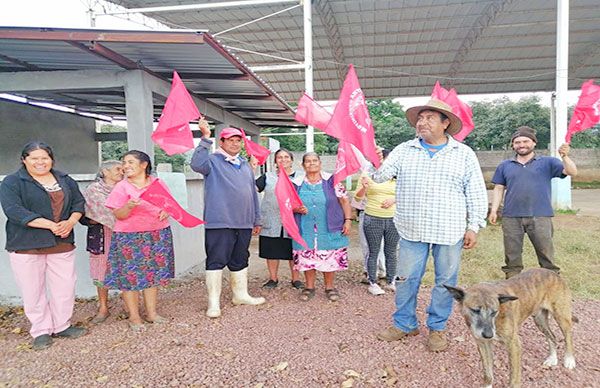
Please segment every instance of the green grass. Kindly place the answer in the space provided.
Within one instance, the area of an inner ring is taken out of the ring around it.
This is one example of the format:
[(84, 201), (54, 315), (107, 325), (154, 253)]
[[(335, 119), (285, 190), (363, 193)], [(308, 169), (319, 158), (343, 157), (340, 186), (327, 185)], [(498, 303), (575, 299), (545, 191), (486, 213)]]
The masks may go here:
[(572, 182), (572, 188), (577, 189), (600, 189), (600, 181), (581, 182), (573, 181)]
[[(561, 273), (567, 281), (575, 297), (579, 298), (600, 300), (600, 219), (593, 217), (580, 217), (573, 215), (557, 215), (554, 220), (555, 232), (554, 239), (556, 264), (561, 268)], [(459, 285), (468, 286), (483, 281), (492, 281), (504, 279), (504, 274), (500, 269), (504, 264), (504, 256), (503, 241), (501, 226), (489, 225), (478, 234), (478, 244), (474, 249), (463, 251), (459, 281)], [(523, 259), (525, 268), (534, 268), (539, 267), (534, 250), (527, 237), (525, 237)], [(424, 280), (424, 284), (432, 285), (434, 278), (432, 261), (430, 259)]]

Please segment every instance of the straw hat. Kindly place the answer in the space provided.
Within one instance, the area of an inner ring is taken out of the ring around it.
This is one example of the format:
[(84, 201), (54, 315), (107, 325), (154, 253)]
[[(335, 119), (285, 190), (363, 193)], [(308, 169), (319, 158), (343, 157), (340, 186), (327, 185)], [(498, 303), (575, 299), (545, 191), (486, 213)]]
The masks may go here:
[(431, 99), (426, 105), (417, 106), (409, 108), (406, 112), (406, 117), (411, 126), (416, 127), (418, 116), (421, 111), (428, 110), (436, 111), (442, 113), (448, 117), (450, 124), (445, 131), (450, 135), (454, 135), (461, 131), (462, 126), (462, 122), (459, 117), (452, 113), (451, 107), (445, 103), (439, 100), (435, 99)]

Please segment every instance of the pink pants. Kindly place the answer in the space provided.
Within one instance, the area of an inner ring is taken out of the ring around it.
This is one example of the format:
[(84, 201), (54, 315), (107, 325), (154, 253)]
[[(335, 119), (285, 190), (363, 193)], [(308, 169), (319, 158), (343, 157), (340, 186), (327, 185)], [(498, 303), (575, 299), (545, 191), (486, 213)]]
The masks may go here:
[[(29, 254), (9, 253), (12, 270), (17, 284), (21, 291), (25, 313), (32, 325), (30, 333), (34, 338), (44, 334), (51, 334), (59, 332), (69, 327), (74, 307), (76, 274), (75, 273), (75, 249), (69, 252), (54, 254)], [(46, 283), (51, 299), (46, 298)]]

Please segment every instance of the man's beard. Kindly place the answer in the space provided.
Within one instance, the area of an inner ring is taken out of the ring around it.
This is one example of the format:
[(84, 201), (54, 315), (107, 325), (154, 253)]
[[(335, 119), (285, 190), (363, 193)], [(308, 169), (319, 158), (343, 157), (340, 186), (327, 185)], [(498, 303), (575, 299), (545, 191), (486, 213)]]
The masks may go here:
[(516, 153), (521, 156), (526, 156), (534, 152), (534, 149), (532, 148), (526, 148), (524, 149), (519, 149), (515, 150)]

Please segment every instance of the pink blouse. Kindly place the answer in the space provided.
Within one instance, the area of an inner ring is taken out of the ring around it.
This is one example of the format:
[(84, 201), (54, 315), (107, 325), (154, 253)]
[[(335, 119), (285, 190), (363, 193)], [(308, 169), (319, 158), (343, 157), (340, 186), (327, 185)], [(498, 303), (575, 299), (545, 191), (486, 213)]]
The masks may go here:
[[(117, 219), (113, 231), (118, 232), (145, 232), (163, 229), (169, 226), (168, 218), (160, 222), (159, 217), (161, 209), (143, 200), (141, 200), (138, 206), (134, 208), (126, 219), (121, 220)], [(128, 182), (127, 179), (124, 179), (117, 183), (105, 202), (105, 206), (112, 209), (117, 209), (122, 207), (131, 199), (138, 199), (143, 192), (147, 189), (147, 187), (140, 189)], [(159, 184), (169, 191), (165, 184), (159, 180)], [(150, 176), (151, 183), (158, 179)]]

